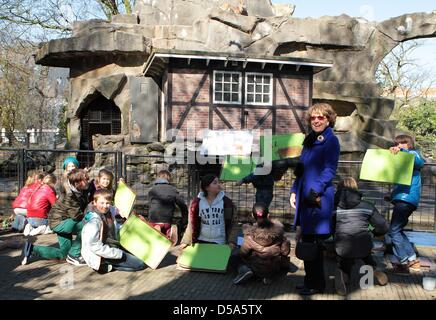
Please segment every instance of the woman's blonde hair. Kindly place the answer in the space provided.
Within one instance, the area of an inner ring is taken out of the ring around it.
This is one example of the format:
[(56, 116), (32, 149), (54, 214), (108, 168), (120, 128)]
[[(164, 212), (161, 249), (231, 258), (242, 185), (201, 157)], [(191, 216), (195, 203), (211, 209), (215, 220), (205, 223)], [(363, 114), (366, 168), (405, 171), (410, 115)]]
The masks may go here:
[(335, 111), (333, 109), (330, 104), (326, 103), (317, 103), (313, 105), (307, 110), (306, 116), (306, 120), (309, 126), (310, 126), (311, 122), (311, 115), (314, 113), (322, 114), (323, 115), (328, 119), (330, 128), (331, 127), (332, 129), (335, 125), (337, 115)]
[(346, 187), (357, 191), (358, 189), (358, 185), (357, 183), (353, 177), (344, 177), (339, 183), (338, 188), (342, 188)]

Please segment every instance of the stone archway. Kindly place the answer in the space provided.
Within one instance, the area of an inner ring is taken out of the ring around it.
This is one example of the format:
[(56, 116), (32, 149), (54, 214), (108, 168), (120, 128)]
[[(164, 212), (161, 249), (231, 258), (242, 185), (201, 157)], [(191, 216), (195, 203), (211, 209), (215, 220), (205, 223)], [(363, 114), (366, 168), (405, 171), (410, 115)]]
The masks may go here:
[[(99, 134), (102, 135), (117, 135), (121, 133), (121, 112), (117, 105), (111, 100), (107, 99), (99, 93), (84, 107), (80, 111), (78, 115), (80, 120), (80, 150), (94, 150), (93, 139), (93, 135)], [(95, 161), (95, 154), (91, 154), (86, 153), (78, 155), (78, 159), (82, 166), (83, 167), (89, 167), (93, 165)]]

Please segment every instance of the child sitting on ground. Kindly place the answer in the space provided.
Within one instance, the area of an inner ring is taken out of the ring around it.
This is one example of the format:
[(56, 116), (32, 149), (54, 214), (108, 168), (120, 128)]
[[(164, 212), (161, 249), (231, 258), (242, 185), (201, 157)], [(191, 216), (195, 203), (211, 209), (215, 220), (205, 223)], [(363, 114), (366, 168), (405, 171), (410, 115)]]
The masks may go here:
[(201, 182), (200, 186), (202, 191), (199, 193), (198, 197), (192, 200), (189, 210), (189, 221), (185, 233), (181, 242), (180, 248), (183, 249), (188, 245), (196, 243), (229, 244), (234, 248), (236, 240), (236, 231), (237, 217), (236, 208), (230, 198), (227, 197), (221, 187), (220, 181), (216, 175), (212, 174), (207, 174), (201, 178)]
[(44, 175), (37, 172), (28, 176), (25, 185), (20, 191), (19, 195), (15, 199), (12, 204), (13, 210), (14, 208), (15, 218), (12, 224), (12, 229), (21, 232), (24, 230), (26, 222), (27, 210), (28, 201), (30, 197), (33, 193), (41, 184), (41, 180), (43, 179)]
[(341, 295), (346, 295), (352, 267), (357, 259), (362, 259), (366, 265), (371, 265), (374, 269), (374, 276), (379, 285), (386, 285), (388, 281), (386, 274), (376, 269), (378, 264), (373, 260), (371, 255), (372, 247), (372, 236), (368, 228), (370, 224), (374, 228), (372, 232), (377, 236), (384, 235), (388, 230), (388, 225), (385, 219), (371, 203), (362, 200), (362, 195), (358, 190), (357, 182), (351, 177), (346, 177), (339, 183), (337, 191), (335, 195), (335, 207), (333, 213), (333, 219), (335, 227), (335, 249), (338, 256), (338, 267), (335, 282), (336, 292)]
[(111, 211), (111, 204), (113, 195), (111, 191), (104, 189), (100, 189), (95, 192), (92, 204), (92, 211), (87, 212), (84, 219), (84, 226), (82, 232), (82, 243), (81, 254), (88, 266), (100, 273), (105, 273), (109, 272), (113, 269), (123, 271), (138, 271), (145, 268), (145, 264), (138, 258), (119, 248), (118, 239), (118, 233), (114, 224), (114, 217)]
[(176, 205), (180, 208), (182, 217), (181, 224), (182, 229), (186, 227), (188, 220), (188, 210), (187, 206), (177, 190), (174, 186), (170, 184), (171, 176), (170, 172), (166, 170), (159, 171), (155, 182), (148, 194), (149, 200), (149, 212), (148, 219), (151, 225), (167, 236), (173, 243), (175, 245), (178, 240), (178, 233), (176, 225), (172, 225), (174, 216), (175, 207)]
[(261, 278), (264, 284), (269, 284), (271, 277), (282, 269), (288, 269), (290, 260), (288, 256), (290, 252), (290, 243), (284, 234), (284, 226), (278, 221), (270, 220), (267, 206), (263, 203), (257, 203), (253, 206), (252, 215), (256, 222), (254, 225), (243, 225), (244, 240), (239, 252), (239, 257), (243, 264), (238, 269), (239, 275), (232, 281), (235, 285), (240, 284), (255, 276)]
[(51, 174), (45, 176), (39, 188), (34, 191), (29, 200), (27, 208), (27, 219), (28, 223), (25, 228), (24, 232), (24, 236), (34, 236), (40, 234), (47, 234), (52, 232), (49, 226), (48, 215), (49, 211), (56, 201), (56, 195), (55, 191), (56, 177)]

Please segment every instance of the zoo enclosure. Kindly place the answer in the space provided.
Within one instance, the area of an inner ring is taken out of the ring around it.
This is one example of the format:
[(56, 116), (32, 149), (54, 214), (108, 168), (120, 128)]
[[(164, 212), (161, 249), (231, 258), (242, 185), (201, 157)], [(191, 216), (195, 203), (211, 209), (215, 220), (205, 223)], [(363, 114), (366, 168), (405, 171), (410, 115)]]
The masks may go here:
[[(13, 213), (11, 204), (23, 185), (28, 173), (32, 170), (39, 170), (52, 171), (57, 176), (61, 176), (63, 159), (68, 156), (76, 156), (83, 167), (88, 167), (90, 171), (90, 177), (94, 179), (101, 168), (106, 168), (114, 172), (115, 178), (123, 177), (137, 195), (134, 209), (139, 213), (147, 215), (148, 211), (148, 193), (159, 169), (168, 169), (172, 174), (172, 182), (177, 188), (187, 203), (198, 194), (200, 177), (202, 172), (198, 166), (185, 164), (170, 164), (166, 163), (163, 155), (132, 155), (116, 152), (73, 150), (37, 149), (8, 149), (0, 148), (0, 215), (9, 215)], [(436, 215), (436, 164), (430, 163), (425, 165), (421, 172), (422, 180), (422, 193), (419, 207), (411, 217), (408, 227), (414, 230), (431, 231), (436, 231), (435, 219)], [(291, 170), (288, 170), (280, 182), (276, 182), (274, 189), (274, 198), (270, 207), (271, 215), (288, 225), (293, 224), (294, 212), (289, 203), (289, 191), (294, 180)], [(240, 222), (249, 220), (251, 207), (254, 202), (255, 189), (251, 185), (236, 186), (235, 182), (226, 181), (222, 183), (227, 194), (237, 206)], [(383, 200), (384, 195), (389, 194), (393, 185), (382, 183), (361, 180), (358, 184), (366, 200), (373, 202), (377, 208), (386, 218), (390, 219), (392, 212), (392, 205)], [(361, 161), (340, 161), (334, 182), (337, 183), (341, 177), (352, 176), (357, 180), (360, 171)]]

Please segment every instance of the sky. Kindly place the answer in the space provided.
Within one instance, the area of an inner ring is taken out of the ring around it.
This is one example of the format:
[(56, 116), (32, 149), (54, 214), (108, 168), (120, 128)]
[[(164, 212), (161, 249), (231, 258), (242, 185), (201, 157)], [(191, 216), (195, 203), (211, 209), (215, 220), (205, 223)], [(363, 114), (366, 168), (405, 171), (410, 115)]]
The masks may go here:
[[(313, 17), (320, 17), (326, 15), (336, 16), (344, 13), (351, 16), (362, 17), (372, 21), (381, 21), (407, 13), (420, 12), (429, 12), (436, 11), (436, 0), (354, 0), (350, 1), (338, 0), (331, 0), (327, 1), (317, 0), (272, 0), (273, 3), (292, 4), (297, 5), (293, 16), (298, 18)], [(414, 51), (411, 57), (419, 67), (432, 70), (433, 77), (436, 81), (436, 38), (419, 40), (422, 46)]]

